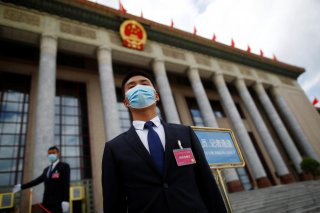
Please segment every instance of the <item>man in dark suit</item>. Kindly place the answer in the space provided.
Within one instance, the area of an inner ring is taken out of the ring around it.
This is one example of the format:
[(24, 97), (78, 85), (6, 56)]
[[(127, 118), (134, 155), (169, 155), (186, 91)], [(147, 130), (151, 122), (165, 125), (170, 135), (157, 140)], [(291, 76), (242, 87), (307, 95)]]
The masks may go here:
[(55, 146), (48, 148), (48, 160), (50, 161), (51, 165), (45, 168), (42, 174), (37, 178), (27, 183), (21, 185), (21, 184), (16, 185), (13, 189), (14, 194), (15, 193), (21, 190), (29, 188), (44, 182), (44, 190), (42, 206), (46, 209), (42, 212), (47, 212), (46, 210), (49, 210), (49, 212), (54, 213), (68, 212), (69, 206), (69, 198), (70, 176), (70, 168), (68, 164), (60, 161), (59, 158), (59, 153), (60, 155), (59, 149)]
[(153, 81), (147, 73), (136, 71), (128, 74), (122, 81), (122, 88), (124, 96), (124, 105), (130, 110), (133, 120), (133, 126), (126, 132), (106, 143), (102, 163), (102, 180), (104, 213), (202, 213), (227, 212), (224, 203), (201, 146), (194, 132), (190, 127), (176, 124), (167, 124), (160, 120), (156, 113), (156, 103), (160, 98), (154, 87)]

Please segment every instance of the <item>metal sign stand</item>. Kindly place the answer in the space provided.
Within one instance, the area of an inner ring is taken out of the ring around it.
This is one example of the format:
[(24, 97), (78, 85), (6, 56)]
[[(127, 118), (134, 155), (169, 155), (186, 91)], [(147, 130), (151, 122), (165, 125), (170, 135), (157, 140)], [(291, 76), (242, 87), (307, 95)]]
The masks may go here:
[[(228, 213), (234, 213), (228, 195), (227, 187), (225, 183), (224, 178), (222, 175), (222, 169), (245, 167), (245, 163), (244, 159), (237, 141), (231, 129), (220, 128), (200, 127), (194, 126), (192, 127), (200, 142), (205, 152), (207, 160), (209, 164), (211, 169), (213, 169), (217, 183), (224, 201)], [(220, 154), (214, 154), (218, 152)]]
[(217, 175), (217, 179), (218, 185), (219, 185), (222, 192), (222, 196), (225, 203), (225, 205), (227, 209), (228, 213), (233, 213), (233, 210), (229, 199), (226, 185), (223, 177), (221, 173), (222, 173), (222, 170), (218, 168), (213, 171), (215, 171)]

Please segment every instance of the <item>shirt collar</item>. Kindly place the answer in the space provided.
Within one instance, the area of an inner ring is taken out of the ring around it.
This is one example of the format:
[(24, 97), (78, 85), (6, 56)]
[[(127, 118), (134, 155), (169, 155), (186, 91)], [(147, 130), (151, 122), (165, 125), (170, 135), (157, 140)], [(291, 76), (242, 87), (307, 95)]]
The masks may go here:
[[(133, 124), (134, 128), (137, 130), (143, 130), (144, 128), (144, 124), (146, 123), (145, 121), (135, 120), (134, 119)], [(161, 125), (161, 121), (159, 117), (157, 116), (153, 118), (149, 121), (152, 121), (156, 127), (159, 127)]]
[(56, 167), (55, 166), (59, 163), (59, 159), (57, 159), (52, 165), (52, 169)]

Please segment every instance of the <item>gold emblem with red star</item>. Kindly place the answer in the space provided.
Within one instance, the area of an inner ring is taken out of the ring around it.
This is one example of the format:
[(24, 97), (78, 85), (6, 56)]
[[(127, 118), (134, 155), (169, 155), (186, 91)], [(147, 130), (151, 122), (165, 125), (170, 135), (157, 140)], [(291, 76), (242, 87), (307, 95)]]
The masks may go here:
[(143, 26), (139, 23), (137, 21), (131, 20), (127, 20), (123, 22), (120, 27), (120, 33), (122, 40), (123, 45), (129, 48), (140, 50), (142, 51), (143, 50), (147, 39), (147, 35), (145, 30)]

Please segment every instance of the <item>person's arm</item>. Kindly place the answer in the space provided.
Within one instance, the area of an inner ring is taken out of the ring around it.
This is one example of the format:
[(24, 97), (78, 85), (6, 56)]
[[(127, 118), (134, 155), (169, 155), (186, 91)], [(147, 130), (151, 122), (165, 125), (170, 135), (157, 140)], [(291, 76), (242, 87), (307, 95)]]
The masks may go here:
[(70, 198), (69, 199), (70, 187), (70, 168), (69, 164), (65, 163), (65, 165), (63, 177), (64, 178), (63, 181), (63, 201), (68, 202), (69, 202)]
[(64, 165), (63, 174), (63, 200), (61, 204), (62, 212), (68, 212), (69, 208), (69, 201), (70, 199), (69, 195), (70, 191), (70, 168), (69, 164), (65, 163)]
[(45, 170), (46, 171), (45, 169), (44, 172), (41, 174), (43, 175), (41, 175), (35, 179), (27, 183), (21, 185), (21, 188), (22, 190), (25, 189), (32, 187), (41, 183), (44, 181), (44, 177), (46, 174)]
[(198, 187), (204, 201), (209, 213), (226, 213), (227, 211), (222, 197), (211, 170), (205, 157), (204, 152), (201, 146), (201, 144), (194, 132), (190, 126), (190, 132), (192, 147), (193, 152), (196, 159), (195, 171)]
[(121, 178), (118, 176), (117, 167), (112, 151), (109, 146), (108, 143), (106, 143), (103, 156), (102, 163), (102, 183), (103, 197), (103, 201), (104, 213), (127, 213), (126, 197), (125, 197), (123, 188), (121, 182)]

